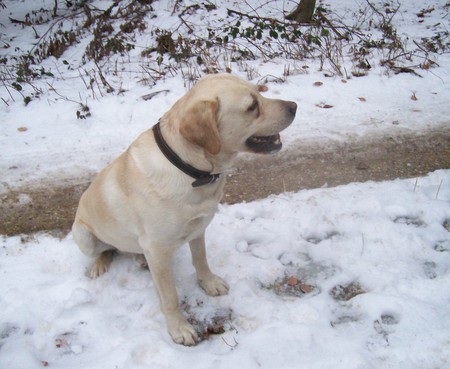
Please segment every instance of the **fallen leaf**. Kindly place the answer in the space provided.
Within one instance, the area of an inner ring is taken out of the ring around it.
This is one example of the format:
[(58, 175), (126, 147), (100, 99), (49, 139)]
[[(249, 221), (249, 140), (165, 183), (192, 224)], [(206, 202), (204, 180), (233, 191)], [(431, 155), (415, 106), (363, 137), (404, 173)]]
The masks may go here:
[(366, 102), (367, 101), (366, 98), (362, 97), (358, 97), (358, 99), (362, 102)]
[(416, 95), (414, 94), (416, 93), (413, 93), (410, 99), (414, 101), (417, 101), (418, 99)]
[(314, 287), (308, 284), (306, 284), (302, 283), (301, 285), (300, 283), (300, 289), (303, 293), (307, 294), (305, 293), (311, 293), (314, 289)]
[(17, 130), (20, 132), (25, 132), (29, 129), (26, 127), (19, 127)]
[(348, 81), (344, 79), (341, 79), (342, 84), (343, 83), (347, 83)]
[(368, 75), (368, 73), (366, 72), (361, 72), (353, 71), (352, 74), (355, 77), (363, 77)]
[(293, 277), (289, 277), (286, 282), (290, 286), (294, 286), (298, 284), (299, 282), (297, 278)]
[(313, 85), (317, 87), (324, 85), (323, 84), (323, 82), (318, 81), (313, 84)]

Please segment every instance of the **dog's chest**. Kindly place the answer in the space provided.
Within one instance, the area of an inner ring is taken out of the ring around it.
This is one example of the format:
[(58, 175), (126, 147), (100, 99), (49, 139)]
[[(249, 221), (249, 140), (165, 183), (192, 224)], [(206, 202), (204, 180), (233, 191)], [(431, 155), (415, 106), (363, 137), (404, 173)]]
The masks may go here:
[(160, 193), (159, 196), (154, 196), (143, 198), (139, 202), (139, 208), (136, 214), (140, 219), (140, 223), (143, 227), (140, 233), (148, 235), (156, 244), (168, 244), (174, 247), (178, 247), (185, 243), (201, 236), (217, 211), (220, 200), (223, 192), (224, 180), (221, 178), (215, 183), (198, 188), (186, 187), (183, 190), (164, 187), (164, 193)]
[(217, 211), (218, 205), (218, 201), (211, 199), (200, 204), (186, 204), (181, 208), (182, 219), (180, 219), (178, 233), (179, 237), (184, 241), (188, 241), (200, 236), (211, 221)]
[(186, 222), (182, 228), (182, 230), (179, 235), (180, 241), (185, 242), (189, 241), (193, 239), (197, 238), (202, 235), (204, 231), (213, 218), (214, 214), (205, 215), (207, 214), (190, 219), (188, 222)]

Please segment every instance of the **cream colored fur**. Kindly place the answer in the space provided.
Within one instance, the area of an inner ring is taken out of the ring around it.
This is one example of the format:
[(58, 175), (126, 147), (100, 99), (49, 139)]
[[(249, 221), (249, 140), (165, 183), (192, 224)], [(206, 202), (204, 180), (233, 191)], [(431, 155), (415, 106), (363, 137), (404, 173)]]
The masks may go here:
[[(228, 285), (224, 280), (211, 272), (207, 262), (205, 247), (205, 230), (215, 214), (222, 195), (226, 176), (222, 175), (215, 183), (194, 188), (190, 185), (194, 180), (167, 161), (156, 144), (151, 128), (140, 135), (122, 155), (101, 171), (81, 198), (73, 226), (73, 237), (82, 252), (97, 259), (91, 270), (91, 275), (94, 279), (109, 270), (113, 250), (144, 256), (149, 267), (160, 299), (161, 309), (166, 319), (169, 333), (175, 342), (192, 346), (197, 340), (197, 334), (180, 311), (175, 284), (171, 268), (172, 253), (185, 243), (189, 243), (199, 283), (208, 295), (216, 296), (228, 293)], [(218, 173), (224, 172), (231, 164), (238, 152), (248, 151), (245, 144), (247, 138), (253, 135), (266, 136), (275, 134), (288, 126), (294, 118), (296, 105), (292, 102), (264, 98), (259, 92), (267, 90), (225, 73), (204, 77), (161, 118), (161, 131), (169, 146), (186, 162), (198, 169)], [(257, 110), (253, 109), (256, 100)]]

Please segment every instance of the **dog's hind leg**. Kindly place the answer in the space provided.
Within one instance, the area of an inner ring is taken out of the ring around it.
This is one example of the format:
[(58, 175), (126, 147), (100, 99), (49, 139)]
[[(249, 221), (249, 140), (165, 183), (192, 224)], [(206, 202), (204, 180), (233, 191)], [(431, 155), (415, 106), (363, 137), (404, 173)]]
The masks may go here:
[(77, 244), (82, 252), (88, 256), (95, 258), (97, 258), (91, 269), (89, 274), (91, 278), (95, 279), (108, 271), (110, 266), (115, 248), (114, 247), (103, 242), (96, 237), (83, 222), (76, 219), (72, 228), (72, 235), (74, 240)]

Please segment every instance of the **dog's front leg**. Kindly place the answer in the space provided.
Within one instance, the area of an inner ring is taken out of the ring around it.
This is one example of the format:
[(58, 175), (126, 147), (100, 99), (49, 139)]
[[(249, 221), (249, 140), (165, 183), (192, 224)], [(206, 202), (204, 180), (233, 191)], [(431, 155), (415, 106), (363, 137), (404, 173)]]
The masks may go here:
[(174, 342), (189, 346), (196, 344), (198, 337), (193, 327), (180, 312), (176, 288), (171, 266), (172, 250), (165, 250), (158, 249), (144, 253), (153, 278), (160, 300), (161, 310), (165, 316), (167, 323), (169, 332)]
[(229, 288), (227, 284), (223, 279), (212, 273), (207, 262), (205, 242), (205, 238), (204, 233), (202, 236), (189, 242), (190, 250), (191, 248), (192, 258), (193, 264), (196, 270), (198, 280), (200, 285), (205, 291), (208, 295), (213, 296), (217, 296), (224, 295), (228, 293)]

